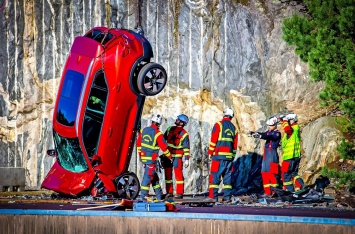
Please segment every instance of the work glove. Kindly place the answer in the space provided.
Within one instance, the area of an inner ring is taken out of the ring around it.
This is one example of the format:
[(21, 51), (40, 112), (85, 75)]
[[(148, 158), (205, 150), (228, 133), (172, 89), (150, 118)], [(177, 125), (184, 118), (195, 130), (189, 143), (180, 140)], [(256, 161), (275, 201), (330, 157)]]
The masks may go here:
[(212, 155), (208, 155), (208, 163), (211, 164), (212, 160), (213, 155), (212, 157)]
[(188, 159), (184, 161), (184, 166), (186, 169), (189, 165), (189, 160)]
[(255, 138), (261, 138), (261, 135), (257, 133), (254, 133), (252, 136)]
[(172, 159), (170, 159), (166, 156), (163, 154), (159, 156), (163, 169), (165, 167), (172, 167)]

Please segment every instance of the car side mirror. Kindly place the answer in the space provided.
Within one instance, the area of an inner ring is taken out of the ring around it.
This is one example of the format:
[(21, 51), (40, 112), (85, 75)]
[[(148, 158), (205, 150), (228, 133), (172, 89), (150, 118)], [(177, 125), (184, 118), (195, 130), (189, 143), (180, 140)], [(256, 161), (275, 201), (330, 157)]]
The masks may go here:
[(51, 149), (47, 150), (47, 155), (52, 157), (56, 157), (57, 155), (57, 151), (54, 149)]
[(102, 163), (101, 160), (100, 156), (96, 154), (94, 155), (93, 156), (91, 162), (91, 163), (93, 167), (97, 166)]

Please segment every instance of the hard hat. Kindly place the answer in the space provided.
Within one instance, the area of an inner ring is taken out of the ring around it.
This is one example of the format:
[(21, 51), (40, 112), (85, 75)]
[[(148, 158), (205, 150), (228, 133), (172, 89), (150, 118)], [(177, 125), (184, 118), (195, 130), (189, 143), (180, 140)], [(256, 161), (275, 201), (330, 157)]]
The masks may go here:
[(161, 125), (162, 121), (163, 115), (159, 114), (153, 114), (153, 117), (152, 115), (151, 121), (156, 123), (160, 125)]
[(278, 119), (277, 118), (273, 116), (274, 117), (270, 117), (266, 122), (266, 124), (270, 126), (274, 126), (277, 125), (278, 121)]
[(232, 119), (234, 116), (234, 112), (231, 108), (227, 107), (229, 108), (225, 108), (223, 112), (223, 115), (226, 116), (230, 116)]
[(178, 119), (184, 123), (186, 126), (189, 121), (189, 118), (185, 115), (183, 114), (181, 114), (177, 116), (177, 120)]
[(293, 121), (298, 122), (298, 119), (296, 114), (292, 113), (293, 114), (288, 114), (286, 117), (287, 120), (295, 120)]

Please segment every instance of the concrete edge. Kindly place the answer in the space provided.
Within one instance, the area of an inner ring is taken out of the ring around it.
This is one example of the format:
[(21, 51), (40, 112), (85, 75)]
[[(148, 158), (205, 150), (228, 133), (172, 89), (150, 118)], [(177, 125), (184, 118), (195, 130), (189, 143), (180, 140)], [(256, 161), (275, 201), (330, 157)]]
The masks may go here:
[(320, 217), (307, 217), (285, 216), (254, 215), (226, 214), (195, 213), (164, 212), (156, 212), (112, 211), (97, 211), (59, 210), (38, 210), (6, 209), (0, 209), (0, 215), (44, 215), (67, 216), (111, 216), (128, 217), (151, 218), (195, 219), (219, 220), (240, 221), (274, 222), (295, 223), (321, 224), (324, 225), (332, 225), (355, 226), (355, 219), (332, 218)]

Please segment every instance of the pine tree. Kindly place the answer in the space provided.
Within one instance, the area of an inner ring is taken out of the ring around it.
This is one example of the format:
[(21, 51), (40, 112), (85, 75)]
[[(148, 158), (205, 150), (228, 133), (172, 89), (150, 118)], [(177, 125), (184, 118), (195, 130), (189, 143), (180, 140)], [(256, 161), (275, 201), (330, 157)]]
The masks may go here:
[[(332, 107), (334, 109), (339, 109), (345, 114), (338, 121), (347, 133), (348, 139), (341, 142), (338, 149), (342, 158), (345, 159), (355, 160), (354, 138), (355, 134), (355, 0), (303, 0), (308, 12), (303, 15), (294, 15), (290, 18), (283, 21), (283, 39), (290, 45), (295, 46), (295, 51), (303, 61), (308, 63), (310, 70), (310, 76), (312, 81), (324, 81), (325, 86), (319, 95), (323, 105)], [(327, 175), (336, 179), (341, 184), (345, 184), (351, 187), (355, 187), (355, 175), (354, 171), (346, 172), (340, 172), (333, 169), (323, 168), (322, 172)]]

